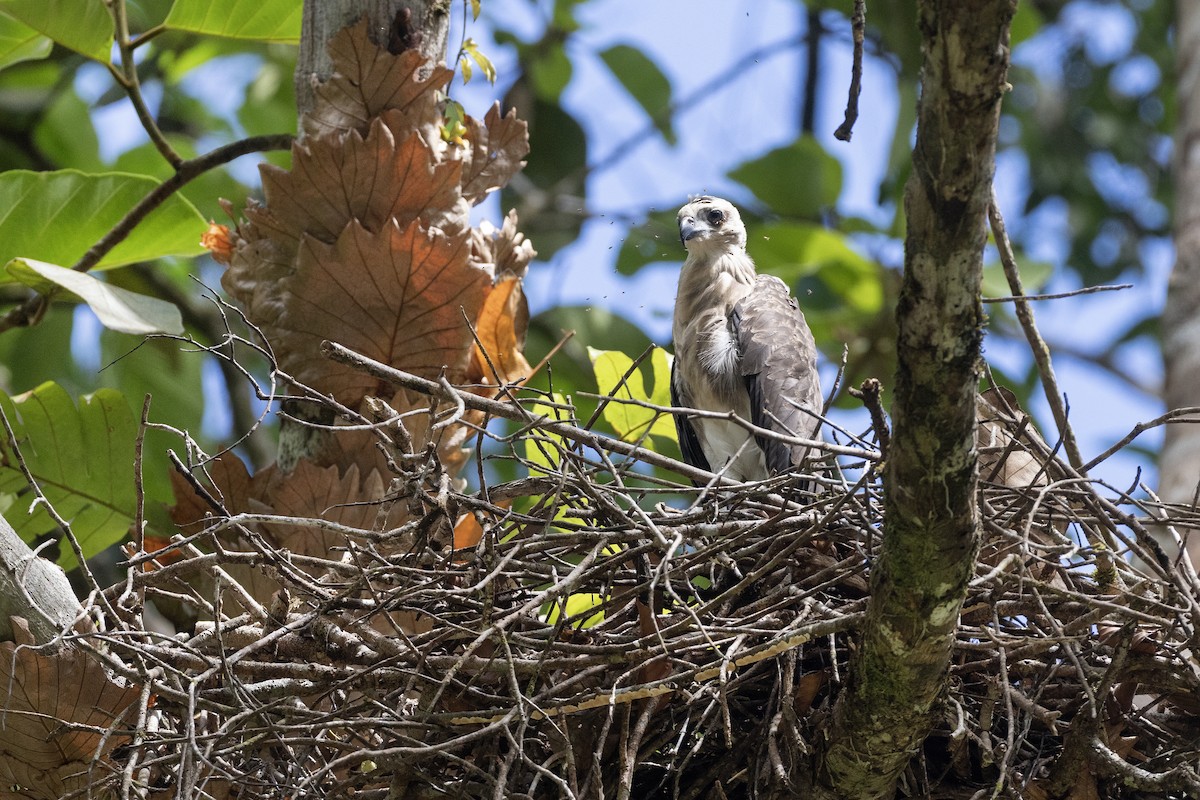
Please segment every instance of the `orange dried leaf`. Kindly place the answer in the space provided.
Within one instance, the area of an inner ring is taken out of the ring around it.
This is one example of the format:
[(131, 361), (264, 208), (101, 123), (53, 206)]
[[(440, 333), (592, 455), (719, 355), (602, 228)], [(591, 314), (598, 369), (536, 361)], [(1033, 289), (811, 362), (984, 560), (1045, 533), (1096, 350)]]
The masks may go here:
[(478, 340), (475, 347), (473, 378), (488, 383), (510, 383), (529, 377), (532, 369), (523, 354), (529, 315), (520, 280), (512, 276), (504, 276), (489, 291), (475, 323)]
[(453, 533), (454, 550), (461, 550), (473, 548), (482, 540), (483, 528), (473, 514), (466, 514), (461, 516), (455, 526)]
[(229, 265), (234, 247), (230, 237), (230, 229), (225, 225), (216, 223), (210, 220), (209, 226), (201, 238), (200, 244), (209, 251), (212, 258), (220, 264)]

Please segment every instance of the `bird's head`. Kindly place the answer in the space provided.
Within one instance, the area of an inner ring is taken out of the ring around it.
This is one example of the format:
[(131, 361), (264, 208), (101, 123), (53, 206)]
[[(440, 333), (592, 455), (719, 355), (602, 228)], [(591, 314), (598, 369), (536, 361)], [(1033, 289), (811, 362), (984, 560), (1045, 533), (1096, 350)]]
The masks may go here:
[(700, 196), (692, 200), (681, 208), (677, 218), (681, 241), (688, 252), (744, 250), (746, 246), (746, 231), (737, 209), (726, 200), (709, 196)]

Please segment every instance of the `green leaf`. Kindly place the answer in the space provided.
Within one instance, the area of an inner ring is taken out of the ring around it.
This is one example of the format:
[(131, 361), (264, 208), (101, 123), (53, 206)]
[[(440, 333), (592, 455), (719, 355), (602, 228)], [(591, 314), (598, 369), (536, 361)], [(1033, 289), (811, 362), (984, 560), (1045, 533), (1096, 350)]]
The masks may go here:
[[(468, 38), (463, 45), (463, 50), (466, 55), (477, 64), (490, 84), (494, 84), (496, 79), (496, 71), (493, 63), (481, 50), (473, 38)], [(464, 84), (469, 81), (470, 73), (469, 61), (464, 57), (462, 62), (463, 70), (463, 80)]]
[(0, 0), (0, 12), (7, 14), (64, 46), (102, 62), (110, 62), (114, 31), (113, 19), (102, 0)]
[(569, 82), (572, 75), (572, 65), (562, 45), (556, 45), (535, 56), (528, 69), (532, 85), (539, 100), (556, 104), (563, 90)]
[[(87, 559), (125, 538), (135, 513), (134, 455), (137, 421), (122, 393), (106, 388), (80, 400), (78, 410), (68, 393), (55, 383), (46, 383), (31, 392), (11, 398), (0, 392), (0, 405), (14, 429), (22, 457), (50, 504), (70, 525)], [(27, 543), (56, 530), (56, 525), (43, 507), (30, 508), (27, 485), (10, 442), (5, 437), (0, 446), (0, 493), (20, 495), (4, 515)], [(78, 563), (69, 544), (61, 542), (58, 563), (68, 570)]]
[[(613, 397), (670, 406), (670, 356), (661, 348), (654, 348), (649, 359), (654, 389), (652, 393), (647, 390), (644, 372), (645, 362), (630, 373), (634, 360), (620, 351), (605, 351), (589, 347), (588, 351), (600, 393)], [(669, 414), (660, 414), (652, 409), (637, 405), (617, 402), (607, 402), (603, 410), (603, 417), (622, 440), (636, 442), (647, 436), (659, 436), (673, 441), (677, 438), (674, 423)]]
[(817, 219), (824, 209), (835, 205), (841, 190), (842, 172), (840, 163), (825, 151), (812, 136), (804, 135), (789, 145), (773, 150), (761, 157), (743, 164), (729, 173), (730, 177), (750, 189), (758, 199), (782, 216), (804, 219)]
[[(160, 183), (152, 178), (122, 173), (86, 174), (73, 170), (42, 172), (14, 170), (0, 174), (0, 264), (20, 257), (60, 264), (73, 264), (117, 223), (132, 207)], [(195, 255), (204, 251), (198, 242), (207, 223), (190, 202), (176, 193), (143, 220), (126, 239), (101, 260), (98, 268), (109, 268), (168, 255)]]
[[(541, 190), (562, 196), (580, 198), (578, 208), (559, 208), (552, 204), (523, 220), (522, 229), (529, 239), (537, 242), (539, 260), (548, 260), (560, 249), (577, 241), (585, 216), (581, 211), (586, 204), (588, 139), (581, 125), (555, 102), (535, 101), (529, 118), (534, 121), (529, 130), (531, 158), (521, 174)], [(527, 200), (510, 185), (501, 190), (501, 206), (507, 208), (522, 207)]]
[[(180, 341), (164, 338), (138, 339), (106, 330), (100, 334), (100, 361), (102, 368), (98, 376), (92, 376), (92, 384), (122, 390), (136, 410), (147, 393), (152, 396), (151, 419), (188, 431), (199, 438), (205, 405), (202, 381), (202, 367), (205, 360), (212, 357), (201, 353), (187, 351)], [(170, 505), (174, 502), (170, 476), (172, 469), (166, 452), (171, 448), (178, 449), (180, 443), (176, 435), (160, 430), (149, 429), (145, 434), (143, 478), (147, 499)]]
[(882, 307), (884, 297), (879, 266), (851, 248), (843, 234), (814, 225), (799, 223), (775, 223), (752, 228), (748, 233), (748, 249), (761, 271), (776, 275), (794, 286), (802, 276), (815, 275), (838, 296), (842, 303), (858, 311), (872, 314)]
[(662, 261), (682, 261), (685, 255), (679, 241), (677, 222), (677, 213), (673, 211), (652, 211), (644, 224), (631, 228), (626, 236), (618, 253), (616, 263), (617, 272), (624, 275), (632, 275), (647, 264)]
[(590, 611), (601, 607), (607, 598), (603, 595), (596, 593), (577, 593), (566, 596), (565, 602), (555, 601), (547, 604), (542, 610), (547, 624), (554, 625), (562, 618), (570, 619), (582, 617), (571, 626), (577, 629), (585, 629), (593, 626), (604, 620), (604, 614), (602, 610), (584, 617)]
[(472, 15), (472, 21), (477, 20), (481, 12), (481, 0), (470, 0), (470, 4)]
[(200, 34), (280, 43), (299, 44), (302, 10), (302, 0), (176, 0), (165, 21), (166, 27)]
[(1012, 21), (1010, 36), (1010, 48), (1014, 48), (1020, 43), (1030, 38), (1041, 30), (1045, 24), (1044, 16), (1030, 3), (1019, 3)]
[[(98, 136), (91, 120), (89, 107), (70, 86), (58, 93), (34, 128), (33, 137), (39, 151), (58, 167), (100, 172), (106, 167), (100, 155)], [(160, 155), (159, 160), (164, 162)]]
[(63, 288), (87, 303), (105, 327), (120, 332), (139, 335), (158, 333), (178, 334), (184, 331), (179, 309), (173, 304), (155, 297), (135, 293), (106, 283), (91, 275), (31, 259), (14, 259), (5, 266), (6, 271), (20, 282), (45, 293), (50, 285)]
[(52, 40), (30, 27), (25, 25), (7, 14), (0, 13), (0, 69), (22, 61), (40, 59), (47, 57), (52, 50)]
[(0, 371), (2, 378), (0, 385), (17, 390), (25, 390), (50, 380), (58, 380), (69, 392), (82, 393), (94, 388), (95, 376), (92, 371), (83, 369), (74, 359), (71, 350), (71, 337), (74, 324), (73, 308), (64, 304), (51, 306), (38, 325), (21, 327), (7, 332), (0, 339)]
[(615, 77), (644, 110), (667, 142), (673, 146), (676, 142), (676, 136), (671, 123), (672, 90), (670, 82), (657, 65), (641, 51), (628, 45), (617, 45), (599, 53), (601, 58)]

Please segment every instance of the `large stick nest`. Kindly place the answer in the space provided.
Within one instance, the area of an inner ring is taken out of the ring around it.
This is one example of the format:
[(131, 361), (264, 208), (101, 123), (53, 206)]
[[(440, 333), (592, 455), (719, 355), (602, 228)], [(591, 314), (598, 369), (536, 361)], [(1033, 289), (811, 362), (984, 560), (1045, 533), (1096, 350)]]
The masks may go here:
[[(123, 751), (154, 797), (776, 797), (802, 786), (851, 661), (883, 529), (879, 452), (859, 441), (833, 447), (810, 472), (752, 485), (698, 488), (652, 476), (625, 446), (582, 428), (565, 409), (561, 420), (531, 418), (516, 432), (481, 427), (478, 438), (489, 458), (524, 459), (530, 441), (554, 456), (535, 460), (526, 479), (484, 487), (456, 491), (431, 447), (389, 453), (397, 473), (388, 502), (407, 509), (403, 526), (346, 526), (315, 518), (212, 513), (172, 564), (134, 574), (123, 595), (193, 607), (203, 618), (192, 635), (148, 635), (133, 616), (100, 638), (158, 698)], [(1163, 508), (1074, 473), (1045, 447), (1020, 412), (982, 405), (982, 553), (966, 602), (935, 729), (903, 778), (902, 795), (941, 797), (1161, 797), (1195, 792), (1200, 679), (1194, 658), (1197, 581), (1188, 564), (1167, 559), (1148, 530), (1170, 531)], [(407, 388), (430, 391), (431, 428), (471, 408), (505, 406), (406, 375)], [(326, 556), (301, 556), (271, 544), (263, 529), (283, 522), (336, 540)], [(241, 574), (273, 581), (278, 590), (261, 605)]]

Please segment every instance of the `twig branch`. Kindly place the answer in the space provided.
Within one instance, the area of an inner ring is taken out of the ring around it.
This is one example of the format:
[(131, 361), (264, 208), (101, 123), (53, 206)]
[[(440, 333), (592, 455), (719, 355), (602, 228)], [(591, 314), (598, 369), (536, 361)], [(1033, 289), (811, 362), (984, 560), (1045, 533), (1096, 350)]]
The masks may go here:
[(1030, 347), (1041, 378), (1045, 396), (1053, 415), (1070, 464), (1082, 472), (1083, 462), (1056, 377), (1048, 347), (1038, 331), (1032, 308), (1024, 297), (1024, 293), (1017, 264), (998, 204), (993, 185), (990, 194), (988, 216), (1005, 275), (1013, 295), (1016, 314)]
[(858, 102), (861, 91), (863, 48), (865, 33), (865, 0), (855, 0), (852, 16), (853, 56), (851, 80), (844, 120), (834, 133), (835, 138), (847, 142), (851, 140), (853, 127), (858, 117)]

